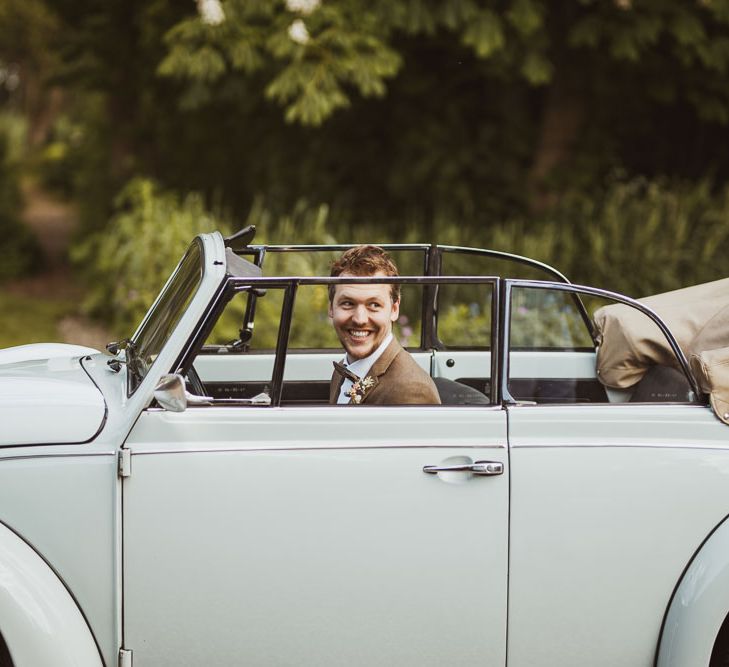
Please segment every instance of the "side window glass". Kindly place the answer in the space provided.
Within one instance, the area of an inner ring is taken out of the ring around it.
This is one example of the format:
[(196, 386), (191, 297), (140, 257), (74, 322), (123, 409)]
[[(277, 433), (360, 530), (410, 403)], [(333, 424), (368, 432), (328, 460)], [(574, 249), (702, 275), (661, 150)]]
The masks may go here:
[(436, 337), (442, 347), (433, 351), (432, 370), (444, 403), (469, 405), (486, 404), (490, 402), (492, 365), (492, 330), (494, 325), (492, 314), (494, 283), (483, 282), (479, 283), (443, 284), (438, 286), (437, 299), (437, 325)]
[[(194, 393), (202, 393), (215, 399), (242, 405), (257, 397), (261, 400), (254, 405), (266, 405), (265, 397), (271, 395), (276, 346), (284, 300), (284, 290), (280, 288), (268, 288), (256, 298), (256, 326), (241, 340), (240, 330), (252, 295), (248, 292), (240, 292), (234, 295), (222, 312), (193, 363), (193, 370), (188, 376), (189, 389)], [(198, 379), (202, 386), (197, 385)]]
[[(507, 389), (518, 402), (541, 404), (547, 403), (670, 402), (687, 402), (693, 399), (689, 384), (666, 338), (652, 319), (634, 307), (590, 294), (536, 287), (513, 287), (510, 309)], [(650, 358), (640, 353), (640, 340), (647, 339), (664, 351), (661, 355)], [(595, 332), (595, 343), (579, 308), (575, 296), (580, 297)]]
[[(275, 403), (278, 384), (274, 375), (283, 367), (281, 390), (281, 406), (329, 404), (333, 361), (343, 361), (345, 353), (341, 340), (346, 340), (346, 320), (333, 327), (327, 285), (299, 284), (290, 315), (288, 346), (284, 360), (277, 359), (276, 350), (282, 321), (288, 321), (286, 290), (282, 287), (269, 287), (255, 295), (247, 290), (235, 294), (227, 304), (212, 328), (188, 375), (189, 390), (195, 394), (210, 396), (219, 404), (251, 405), (251, 399), (268, 397)], [(475, 284), (441, 284), (436, 287), (459, 290), (463, 302), (472, 303), (478, 298), (484, 306), (477, 316), (469, 322), (453, 317), (452, 332), (471, 327), (468, 340), (477, 343), (469, 347), (442, 350), (422, 349), (420, 345), (423, 300), (426, 287), (422, 284), (402, 285), (398, 318), (391, 327), (394, 337), (408, 352), (417, 366), (433, 379), (433, 390), (444, 405), (490, 405), (491, 387), (491, 306), (494, 282), (483, 282)], [(255, 300), (255, 327), (244, 327), (246, 313), (250, 313)], [(376, 322), (358, 328), (377, 332)], [(383, 325), (390, 326), (389, 314)], [(428, 400), (430, 406), (438, 400)], [(395, 401), (384, 404), (401, 404)], [(402, 401), (406, 404), (418, 401)]]
[(512, 291), (511, 314), (511, 332), (510, 341), (511, 349), (537, 350), (541, 349), (582, 350), (592, 350), (593, 342), (588, 326), (581, 312), (576, 293), (557, 290), (516, 288)]
[[(329, 286), (304, 284), (298, 286), (291, 321), (282, 392), (282, 404), (287, 405), (324, 405), (329, 403), (330, 393), (330, 383), (334, 369), (333, 361), (343, 362), (345, 352), (330, 314)], [(418, 349), (420, 345), (420, 312), (422, 305), (422, 286), (402, 286), (398, 318), (392, 325), (393, 337), (404, 347), (408, 348), (413, 359), (425, 372), (430, 373), (430, 354)], [(377, 336), (384, 326), (390, 326), (391, 320), (386, 315), (372, 313), (373, 320), (364, 324), (364, 328), (372, 331), (372, 336)], [(377, 285), (378, 289), (382, 286), (389, 299), (390, 285)]]
[[(294, 307), (288, 348), (290, 352), (318, 350), (337, 350), (341, 347), (328, 318), (328, 289), (326, 285), (308, 285), (299, 287)], [(268, 276), (288, 277), (305, 276), (329, 276), (332, 263), (342, 255), (340, 250), (326, 250), (306, 252), (280, 252), (268, 250), (264, 263), (264, 274)], [(401, 288), (402, 295), (400, 317), (393, 327), (393, 332), (403, 346), (410, 349), (421, 348), (422, 288), (404, 284)], [(425, 267), (425, 250), (388, 250), (401, 275), (422, 275)], [(255, 329), (260, 330), (258, 305), (256, 307), (254, 321)], [(275, 340), (271, 347), (275, 348)]]
[[(453, 349), (473, 348), (480, 349), (490, 349), (491, 343), (492, 291), (481, 285), (441, 285), (438, 291), (438, 339), (446, 348)], [(554, 275), (540, 268), (511, 259), (477, 252), (450, 251), (446, 250), (441, 255), (441, 274), (445, 276), (488, 276), (508, 278), (543, 280), (555, 280)]]
[(437, 300), (438, 317), (437, 326), (437, 339), (448, 349), (482, 349), (487, 350), (491, 348), (492, 302), (492, 290), (489, 285), (480, 284), (470, 285), (461, 285), (445, 284), (439, 286)]

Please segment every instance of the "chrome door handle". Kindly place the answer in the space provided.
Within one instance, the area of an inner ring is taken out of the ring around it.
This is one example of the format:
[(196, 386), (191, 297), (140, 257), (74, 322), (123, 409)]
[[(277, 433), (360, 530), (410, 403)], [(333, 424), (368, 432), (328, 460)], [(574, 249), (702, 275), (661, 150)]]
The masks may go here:
[(503, 463), (492, 461), (475, 461), (474, 463), (448, 466), (423, 466), (423, 473), (436, 474), (440, 472), (470, 472), (476, 475), (489, 476), (493, 476), (503, 474), (504, 470)]

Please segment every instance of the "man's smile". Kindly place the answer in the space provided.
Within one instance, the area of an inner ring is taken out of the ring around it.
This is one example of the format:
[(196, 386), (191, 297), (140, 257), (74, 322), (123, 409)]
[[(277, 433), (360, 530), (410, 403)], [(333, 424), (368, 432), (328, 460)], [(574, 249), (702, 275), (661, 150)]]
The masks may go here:
[(362, 339), (366, 338), (372, 331), (357, 329), (351, 329), (347, 331), (352, 338)]

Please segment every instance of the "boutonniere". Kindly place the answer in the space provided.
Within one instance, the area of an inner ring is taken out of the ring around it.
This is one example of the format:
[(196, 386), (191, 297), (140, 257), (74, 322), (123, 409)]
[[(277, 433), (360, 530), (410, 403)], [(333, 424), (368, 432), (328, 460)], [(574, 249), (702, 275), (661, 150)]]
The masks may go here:
[(354, 382), (352, 386), (346, 393), (354, 404), (358, 404), (361, 403), (368, 389), (374, 386), (374, 378), (368, 376), (363, 379)]

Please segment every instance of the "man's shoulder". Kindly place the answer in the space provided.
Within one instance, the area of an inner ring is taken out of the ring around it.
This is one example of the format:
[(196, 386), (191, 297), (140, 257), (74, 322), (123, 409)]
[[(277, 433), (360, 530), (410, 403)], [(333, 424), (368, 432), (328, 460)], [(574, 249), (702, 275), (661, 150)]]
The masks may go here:
[(412, 400), (404, 400), (405, 403), (412, 402), (436, 403), (440, 402), (436, 386), (429, 374), (422, 368), (408, 351), (401, 347), (398, 353), (393, 360), (388, 371), (392, 379), (400, 387), (399, 391), (411, 396)]
[(421, 367), (410, 353), (404, 348), (398, 345), (399, 349), (392, 362), (391, 368), (396, 368), (401, 371), (407, 371), (415, 373), (419, 375), (421, 374), (429, 378), (430, 377), (426, 371)]

